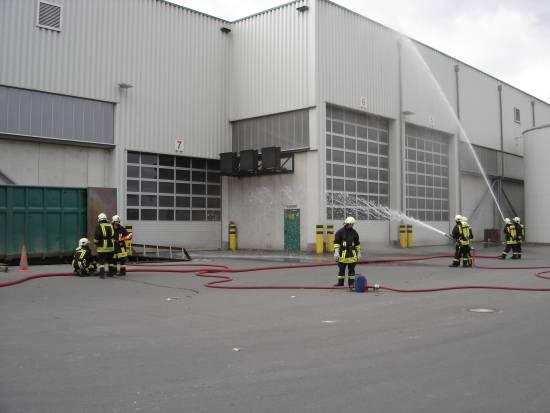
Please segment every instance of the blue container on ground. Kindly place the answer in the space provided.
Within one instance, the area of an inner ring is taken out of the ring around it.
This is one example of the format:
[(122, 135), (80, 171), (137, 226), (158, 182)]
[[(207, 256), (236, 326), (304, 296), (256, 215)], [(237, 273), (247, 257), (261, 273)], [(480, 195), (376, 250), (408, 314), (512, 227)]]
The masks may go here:
[(355, 292), (357, 292), (362, 293), (366, 291), (367, 287), (367, 282), (366, 278), (362, 275), (356, 275), (355, 280), (354, 286)]

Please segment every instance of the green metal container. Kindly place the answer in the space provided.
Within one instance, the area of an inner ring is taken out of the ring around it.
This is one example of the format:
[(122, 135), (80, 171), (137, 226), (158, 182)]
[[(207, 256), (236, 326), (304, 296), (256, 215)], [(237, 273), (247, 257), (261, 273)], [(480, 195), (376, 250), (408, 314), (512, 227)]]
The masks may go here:
[(79, 188), (38, 187), (24, 186), (0, 186), (0, 259), (12, 259), (20, 256), (22, 244), (26, 244), (28, 257), (71, 256), (79, 239), (87, 235), (87, 190)]

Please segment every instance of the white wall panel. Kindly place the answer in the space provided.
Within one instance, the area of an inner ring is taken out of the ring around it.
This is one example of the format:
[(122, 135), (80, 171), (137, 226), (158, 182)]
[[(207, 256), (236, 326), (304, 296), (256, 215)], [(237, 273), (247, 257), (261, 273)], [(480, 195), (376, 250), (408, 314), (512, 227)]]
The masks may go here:
[[(158, 245), (165, 246), (183, 247), (189, 250), (198, 249), (216, 249), (221, 247), (221, 222), (197, 222), (193, 223), (171, 222), (162, 221), (156, 222), (139, 221), (141, 222), (132, 222), (134, 234), (134, 242), (138, 244)], [(193, 258), (192, 250), (190, 253)]]
[(549, 169), (548, 156), (550, 152), (550, 124), (529, 130), (524, 134), (525, 144), (525, 189), (524, 194), (526, 215), (524, 222), (526, 226), (526, 239), (530, 242), (550, 243), (550, 222), (548, 219), (548, 212), (550, 209), (550, 192), (548, 184)]
[[(532, 128), (532, 114), (531, 97), (507, 85), (503, 85), (502, 89), (503, 111), (503, 135), (504, 151), (518, 155), (523, 155), (523, 144), (522, 133), (524, 130)], [(514, 121), (514, 108), (520, 109), (520, 122)]]
[(396, 119), (399, 110), (398, 93), (398, 53), (396, 37), (393, 31), (370, 20), (330, 2), (318, 0), (318, 60), (319, 82), (319, 102), (325, 101), (355, 109), (361, 109), (361, 97), (367, 97), (366, 112)]
[(305, 2), (293, 2), (235, 22), (231, 27), (233, 31), (227, 36), (231, 38), (231, 119), (235, 120), (275, 113), (301, 108), (314, 104), (308, 99), (310, 88), (315, 87), (309, 75), (311, 67), (308, 57), (308, 51), (311, 46), (308, 34), (310, 25), (314, 24), (315, 10), (311, 8), (304, 12), (295, 10)]
[(317, 152), (295, 153), (295, 172), (291, 174), (273, 175), (254, 177), (228, 178), (229, 206), (228, 220), (233, 222), (237, 225), (238, 239), (238, 247), (246, 249), (276, 249), (280, 250), (284, 248), (284, 209), (290, 205), (294, 205), (301, 210), (300, 232), (301, 248), (312, 250), (314, 245), (315, 235), (315, 225), (325, 220), (319, 221), (320, 212), (319, 185), (319, 181), (317, 172), (318, 158)]
[(403, 111), (414, 112), (406, 118), (408, 122), (453, 134), (457, 131), (458, 126), (456, 120), (456, 83), (454, 65), (454, 61), (434, 50), (419, 43), (406, 39), (401, 39), (402, 55)]
[(498, 83), (496, 80), (474, 69), (467, 66), (461, 65), (459, 74), (460, 82), (459, 90), (460, 100), (461, 121), (469, 139), (474, 144), (500, 150), (500, 136), (499, 99), (497, 87)]
[(550, 124), (550, 105), (542, 102), (535, 99), (535, 104), (534, 108), (535, 114), (535, 126), (541, 126), (546, 124)]
[(109, 161), (110, 157), (107, 150), (91, 148), (81, 148), (73, 146), (10, 140), (1, 139), (0, 144), (0, 170), (18, 185), (62, 186), (73, 187), (103, 187), (108, 186)]

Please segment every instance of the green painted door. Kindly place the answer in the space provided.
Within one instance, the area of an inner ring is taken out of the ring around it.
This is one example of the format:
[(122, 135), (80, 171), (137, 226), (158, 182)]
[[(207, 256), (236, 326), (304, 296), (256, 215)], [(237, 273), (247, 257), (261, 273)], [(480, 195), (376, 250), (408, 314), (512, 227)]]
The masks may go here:
[(284, 214), (284, 246), (285, 250), (295, 252), (300, 250), (300, 209), (285, 209)]
[(0, 186), (0, 258), (17, 258), (20, 254), (22, 245), (26, 244), (29, 257), (63, 256), (72, 255), (79, 238), (87, 236), (87, 226), (86, 222), (87, 212), (86, 189), (71, 188), (13, 186)]

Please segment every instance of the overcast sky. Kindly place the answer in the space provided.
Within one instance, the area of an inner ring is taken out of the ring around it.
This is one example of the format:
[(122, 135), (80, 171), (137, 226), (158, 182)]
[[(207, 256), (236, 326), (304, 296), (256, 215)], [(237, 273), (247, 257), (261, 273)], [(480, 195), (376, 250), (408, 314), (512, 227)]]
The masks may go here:
[[(335, 0), (334, 2), (385, 25), (479, 69), (536, 97), (550, 103), (550, 0), (544, 0), (439, 0)], [(273, 0), (169, 0), (174, 3), (224, 19), (231, 21), (289, 2)]]

